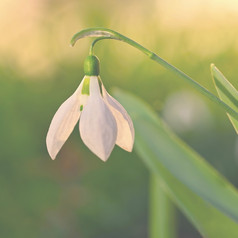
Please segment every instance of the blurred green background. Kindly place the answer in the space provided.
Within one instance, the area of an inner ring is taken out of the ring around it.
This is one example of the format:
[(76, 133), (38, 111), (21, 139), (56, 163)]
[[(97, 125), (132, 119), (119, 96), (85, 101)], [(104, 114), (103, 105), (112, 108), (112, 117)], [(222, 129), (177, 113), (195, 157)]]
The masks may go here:
[[(224, 73), (234, 86), (238, 88), (238, 2), (234, 0), (166, 0), (97, 1), (57, 0), (0, 0), (0, 137), (0, 237), (9, 238), (43, 237), (50, 238), (101, 238), (120, 238), (147, 237), (148, 211), (148, 172), (144, 165), (134, 152), (128, 153), (116, 147), (106, 164), (91, 153), (81, 141), (77, 126), (55, 161), (51, 160), (46, 150), (45, 139), (50, 122), (59, 105), (74, 92), (83, 76), (83, 62), (88, 53), (91, 40), (85, 39), (78, 42), (74, 48), (69, 48), (69, 42), (73, 34), (85, 28), (99, 26), (113, 29), (135, 40), (158, 54), (188, 74), (211, 91), (216, 93), (212, 84), (209, 67), (212, 62)], [(201, 154), (234, 184), (238, 186), (238, 139), (224, 111), (198, 94), (194, 89), (134, 49), (120, 42), (104, 41), (96, 45), (95, 51), (101, 62), (101, 77), (107, 89), (118, 87), (138, 95), (150, 104), (164, 119), (176, 133)], [(201, 237), (178, 210), (177, 222), (178, 238), (197, 238)]]

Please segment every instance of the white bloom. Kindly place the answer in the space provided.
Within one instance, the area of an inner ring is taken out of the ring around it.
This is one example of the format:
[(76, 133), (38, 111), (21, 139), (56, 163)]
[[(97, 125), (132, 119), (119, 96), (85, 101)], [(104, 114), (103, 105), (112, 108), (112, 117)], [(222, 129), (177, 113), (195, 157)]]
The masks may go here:
[[(54, 159), (63, 145), (70, 135), (79, 119), (79, 129), (81, 137), (86, 146), (101, 159), (106, 162), (115, 145), (116, 144), (125, 150), (131, 152), (133, 147), (134, 139), (134, 131), (133, 124), (131, 119), (122, 105), (107, 93), (99, 77), (100, 76), (85, 76), (79, 86), (71, 97), (68, 98), (59, 108), (53, 118), (47, 135), (46, 142), (48, 151), (52, 159)], [(101, 91), (99, 83), (99, 82), (101, 82)]]

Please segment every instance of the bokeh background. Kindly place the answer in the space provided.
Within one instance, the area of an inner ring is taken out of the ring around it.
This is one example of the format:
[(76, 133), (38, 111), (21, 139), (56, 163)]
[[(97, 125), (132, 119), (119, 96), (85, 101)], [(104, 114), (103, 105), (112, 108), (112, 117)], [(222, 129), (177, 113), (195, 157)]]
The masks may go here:
[[(75, 90), (83, 76), (83, 61), (87, 55), (91, 40), (83, 39), (73, 48), (68, 47), (72, 35), (85, 28), (101, 26), (113, 29), (135, 40), (156, 53), (184, 71), (215, 94), (210, 75), (209, 63), (214, 63), (238, 89), (238, 0), (134, 0), (128, 1), (96, 0), (0, 0), (0, 187), (0, 237), (9, 238), (37, 237), (52, 238), (112, 238), (142, 238), (147, 237), (148, 213), (148, 172), (141, 160), (134, 152), (128, 153), (116, 147), (107, 163), (102, 162), (87, 149), (80, 138), (77, 126), (55, 161), (51, 160), (46, 150), (45, 139), (50, 122), (59, 105)], [(238, 186), (238, 139), (223, 110), (207, 100), (188, 85), (133, 48), (120, 42), (104, 41), (96, 45), (96, 53), (101, 61), (101, 76), (107, 89), (118, 87), (133, 93), (147, 101), (180, 137), (207, 159), (210, 163), (234, 184)], [(179, 238), (197, 238), (201, 237), (181, 213), (177, 211), (176, 228)]]

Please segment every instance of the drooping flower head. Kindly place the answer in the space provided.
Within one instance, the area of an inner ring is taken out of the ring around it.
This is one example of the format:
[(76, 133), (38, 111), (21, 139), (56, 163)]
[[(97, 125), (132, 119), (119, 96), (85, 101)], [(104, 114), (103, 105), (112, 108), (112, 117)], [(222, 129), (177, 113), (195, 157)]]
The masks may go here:
[(54, 159), (63, 145), (70, 135), (79, 120), (79, 129), (81, 137), (86, 146), (103, 161), (107, 160), (116, 144), (125, 150), (131, 152), (134, 144), (134, 129), (132, 121), (129, 115), (119, 102), (109, 95), (104, 86), (99, 76), (99, 61), (97, 57), (93, 55), (91, 55), (86, 58), (84, 65), (85, 76), (76, 90), (59, 108), (55, 114), (51, 122), (47, 135), (46, 142), (48, 151), (52, 159)]

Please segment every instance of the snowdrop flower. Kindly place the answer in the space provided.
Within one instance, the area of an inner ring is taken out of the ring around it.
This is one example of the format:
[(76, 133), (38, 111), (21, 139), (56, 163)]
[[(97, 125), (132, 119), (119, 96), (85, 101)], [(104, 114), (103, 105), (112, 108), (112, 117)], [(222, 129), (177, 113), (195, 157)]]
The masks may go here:
[(108, 94), (99, 76), (99, 59), (95, 56), (91, 55), (86, 58), (84, 66), (85, 74), (86, 75), (76, 90), (59, 108), (53, 118), (50, 125), (47, 136), (46, 141), (48, 151), (52, 159), (54, 159), (63, 145), (70, 135), (79, 120), (79, 129), (81, 137), (86, 146), (103, 161), (107, 160), (116, 144), (125, 150), (131, 152), (133, 147), (134, 139), (134, 130), (131, 118), (121, 104)]

